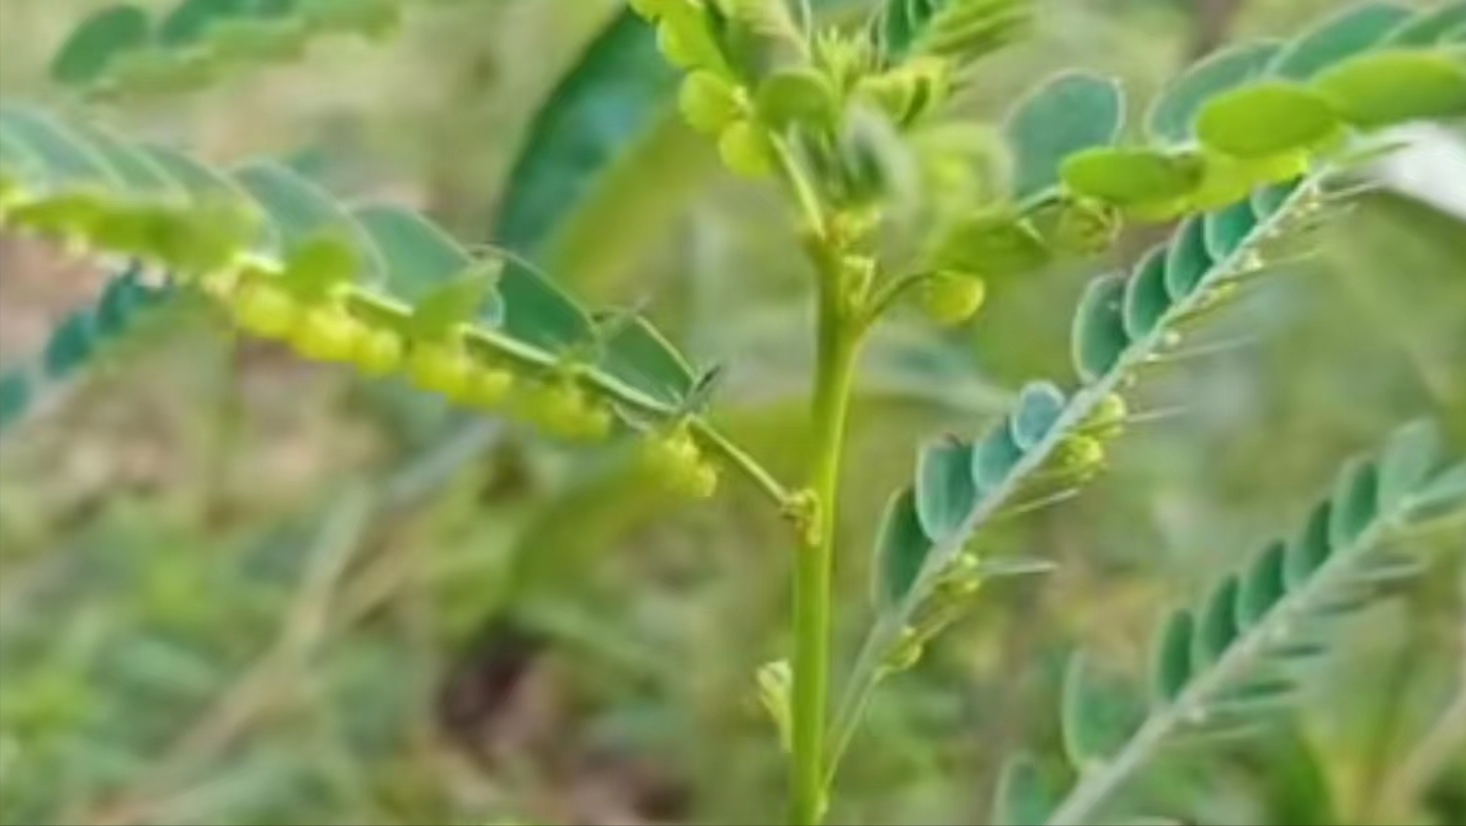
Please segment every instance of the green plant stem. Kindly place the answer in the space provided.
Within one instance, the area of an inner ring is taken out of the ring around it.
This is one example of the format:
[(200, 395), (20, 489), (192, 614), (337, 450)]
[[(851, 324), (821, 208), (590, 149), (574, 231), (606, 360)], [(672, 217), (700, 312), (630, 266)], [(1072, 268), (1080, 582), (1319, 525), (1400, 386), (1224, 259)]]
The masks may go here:
[(820, 823), (825, 813), (826, 777), (824, 752), (830, 665), (831, 596), (840, 471), (855, 364), (859, 348), (859, 332), (845, 313), (844, 286), (836, 267), (821, 284), (818, 329), (818, 349), (811, 433), (815, 444), (810, 471), (810, 487), (817, 507), (801, 538), (795, 573), (795, 634), (791, 715), (793, 764), (791, 823), (801, 826)]

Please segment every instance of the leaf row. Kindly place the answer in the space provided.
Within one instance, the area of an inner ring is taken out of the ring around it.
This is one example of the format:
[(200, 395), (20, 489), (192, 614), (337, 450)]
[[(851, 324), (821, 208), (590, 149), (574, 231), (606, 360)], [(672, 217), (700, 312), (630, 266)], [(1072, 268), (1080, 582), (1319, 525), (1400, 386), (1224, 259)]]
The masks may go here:
[(891, 498), (877, 539), (873, 567), (878, 615), (852, 675), (836, 729), (837, 744), (850, 736), (857, 711), (893, 660), (905, 660), (904, 646), (936, 633), (950, 613), (940, 602), (954, 576), (963, 572), (964, 548), (981, 527), (1003, 513), (1040, 505), (1069, 494), (1103, 468), (1106, 442), (1121, 433), (1129, 414), (1122, 394), (1141, 369), (1161, 361), (1181, 343), (1182, 329), (1220, 307), (1265, 266), (1270, 246), (1286, 239), (1325, 206), (1321, 175), (1267, 187), (1226, 209), (1191, 217), (1168, 242), (1146, 254), (1130, 274), (1101, 276), (1086, 290), (1073, 325), (1074, 364), (1083, 386), (1071, 395), (1050, 381), (1032, 382), (1021, 391), (1012, 411), (975, 442), (950, 435), (920, 448), (916, 480)]
[(20, 422), (44, 400), (49, 390), (73, 378), (77, 372), (98, 357), (123, 336), (135, 329), (142, 320), (168, 298), (168, 288), (151, 286), (143, 281), (140, 267), (131, 266), (108, 280), (98, 299), (91, 305), (75, 309), (53, 328), (38, 356), (20, 364), (11, 365), (0, 371), (0, 432), (9, 429)]
[(1414, 120), (1466, 117), (1466, 2), (1455, 1), (1419, 12), (1389, 3), (1365, 3), (1327, 19), (1291, 41), (1265, 41), (1234, 46), (1196, 63), (1164, 89), (1134, 129), (1144, 138), (1127, 142), (1127, 101), (1123, 88), (1113, 79), (1082, 72), (1063, 73), (1045, 81), (1015, 105), (1006, 118), (1005, 135), (1013, 172), (1008, 207), (987, 207), (955, 223), (931, 252), (932, 267), (1001, 276), (1035, 271), (1057, 257), (1106, 249), (1121, 217), (1150, 222), (1226, 206), (1262, 185), (1295, 178), (1350, 147), (1350, 136)]
[(353, 362), (367, 372), (388, 373), (410, 364), (418, 384), (451, 395), (482, 369), (517, 372), (545, 385), (575, 386), (624, 413), (668, 417), (683, 414), (698, 400), (699, 376), (646, 320), (631, 312), (586, 310), (531, 266), (509, 255), (473, 255), (421, 214), (391, 204), (348, 207), (286, 167), (257, 161), (223, 173), (164, 146), (124, 141), (98, 125), (75, 119), (64, 122), (33, 109), (8, 105), (0, 110), (0, 216), (5, 224), (147, 264), (214, 295), (251, 331), (287, 339), (309, 357)]
[(1217, 584), (1197, 609), (1176, 610), (1155, 637), (1149, 714), (1137, 692), (1114, 681), (1095, 680), (1095, 669), (1077, 655), (1065, 675), (1061, 720), (1066, 756), (1081, 780), (1062, 800), (1025, 758), (1006, 772), (996, 804), (997, 822), (1011, 824), (1075, 824), (1095, 818), (1123, 784), (1164, 746), (1180, 737), (1214, 737), (1248, 733), (1297, 701), (1300, 691), (1300, 667), (1327, 650), (1341, 618), (1354, 614), (1388, 592), (1386, 585), (1421, 572), (1422, 561), (1383, 549), (1389, 540), (1423, 521), (1441, 518), (1466, 508), (1466, 462), (1449, 466), (1441, 432), (1433, 422), (1419, 421), (1395, 431), (1377, 459), (1359, 458), (1345, 464), (1328, 496), (1315, 506), (1294, 536), (1270, 543), (1241, 571)]
[(223, 71), (231, 67), (299, 60), (313, 40), (328, 35), (354, 34), (381, 39), (399, 27), (403, 0), (185, 0), (156, 18), (141, 6), (126, 2), (101, 9), (76, 26), (54, 56), (50, 71), (52, 79), (64, 85), (96, 94), (140, 93), (163, 94), (192, 91), (208, 85)]

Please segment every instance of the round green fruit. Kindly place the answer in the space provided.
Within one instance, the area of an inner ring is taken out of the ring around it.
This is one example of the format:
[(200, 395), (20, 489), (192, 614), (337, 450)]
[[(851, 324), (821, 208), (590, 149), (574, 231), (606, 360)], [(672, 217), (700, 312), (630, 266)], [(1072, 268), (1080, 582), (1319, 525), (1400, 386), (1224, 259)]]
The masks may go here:
[(452, 400), (462, 399), (469, 387), (474, 366), (472, 360), (458, 347), (446, 344), (429, 344), (414, 347), (408, 359), (407, 371), (413, 384), (423, 390), (440, 394)]
[(480, 367), (474, 371), (469, 380), (469, 384), (464, 398), (465, 402), (475, 407), (485, 409), (497, 409), (504, 403), (515, 383), (514, 373), (501, 368)]
[(923, 307), (928, 316), (939, 323), (947, 325), (961, 324), (975, 316), (984, 304), (986, 297), (985, 281), (975, 276), (952, 272), (943, 272), (935, 275), (923, 286), (921, 295)]
[(277, 286), (259, 281), (254, 281), (246, 284), (236, 292), (233, 311), (236, 321), (241, 328), (254, 335), (266, 338), (283, 338), (296, 328), (301, 312), (301, 306), (287, 291)]
[(379, 328), (366, 330), (357, 343), (352, 356), (355, 365), (365, 374), (375, 376), (382, 376), (393, 372), (401, 366), (405, 355), (405, 347), (402, 337), (394, 331)]
[(300, 318), (291, 334), (291, 341), (296, 350), (306, 357), (314, 360), (335, 362), (352, 360), (362, 339), (366, 337), (368, 331), (364, 325), (343, 309), (334, 306), (311, 309)]

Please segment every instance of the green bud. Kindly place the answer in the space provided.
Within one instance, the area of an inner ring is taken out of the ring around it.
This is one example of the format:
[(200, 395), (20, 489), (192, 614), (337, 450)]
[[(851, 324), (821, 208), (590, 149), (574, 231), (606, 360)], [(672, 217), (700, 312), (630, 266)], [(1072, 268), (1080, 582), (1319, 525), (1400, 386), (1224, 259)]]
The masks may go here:
[(719, 154), (725, 166), (735, 173), (745, 177), (758, 178), (766, 176), (773, 171), (775, 150), (771, 140), (764, 129), (751, 121), (738, 121), (725, 128), (719, 140)]
[(1105, 449), (1100, 440), (1089, 436), (1073, 435), (1062, 443), (1058, 452), (1060, 466), (1065, 470), (1086, 478), (1100, 469), (1105, 462)]
[(1117, 393), (1111, 393), (1102, 399), (1089, 416), (1086, 427), (1094, 437), (1102, 441), (1108, 441), (1118, 437), (1123, 432), (1128, 412), (1128, 406), (1123, 396)]
[(794, 125), (806, 125), (821, 131), (833, 130), (839, 115), (839, 104), (835, 90), (823, 75), (809, 68), (795, 67), (777, 71), (766, 78), (758, 88), (755, 104), (760, 119), (773, 130), (782, 131)]
[(235, 320), (241, 328), (252, 334), (265, 338), (283, 338), (295, 328), (302, 309), (292, 296), (280, 287), (259, 281), (253, 281), (244, 285), (236, 294), (233, 308)]
[(685, 120), (695, 129), (703, 133), (717, 134), (742, 117), (744, 108), (739, 98), (738, 90), (730, 83), (711, 71), (697, 70), (688, 75), (682, 83), (679, 95), (680, 110)]
[(501, 408), (516, 383), (515, 375), (510, 371), (502, 368), (477, 366), (470, 374), (466, 388), (463, 393), (462, 400), (466, 405), (485, 410), (495, 410)]
[(974, 275), (952, 271), (944, 271), (931, 276), (921, 287), (922, 306), (929, 317), (940, 324), (955, 325), (963, 323), (974, 317), (980, 310), (986, 300), (986, 286), (982, 279)]
[(1125, 205), (1122, 209), (1131, 218), (1137, 221), (1151, 223), (1158, 223), (1170, 221), (1187, 212), (1190, 207), (1190, 200), (1186, 197), (1175, 198), (1141, 202)]
[(910, 627), (902, 628), (899, 639), (887, 655), (883, 663), (883, 668), (890, 673), (896, 673), (909, 670), (919, 662), (924, 652), (925, 642), (923, 636)]

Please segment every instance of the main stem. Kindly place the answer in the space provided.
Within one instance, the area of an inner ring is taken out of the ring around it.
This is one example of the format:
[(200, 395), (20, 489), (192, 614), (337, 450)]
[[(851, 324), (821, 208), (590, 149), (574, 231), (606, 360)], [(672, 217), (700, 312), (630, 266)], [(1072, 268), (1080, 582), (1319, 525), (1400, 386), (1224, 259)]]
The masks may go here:
[(826, 272), (820, 287), (817, 360), (812, 418), (813, 455), (811, 460), (809, 483), (817, 508), (801, 539), (795, 573), (795, 631), (792, 700), (792, 795), (791, 822), (797, 826), (812, 826), (822, 821), (826, 806), (825, 735), (829, 686), (832, 579), (838, 502), (840, 461), (844, 446), (851, 387), (860, 338), (859, 328), (846, 309), (847, 286), (841, 272)]

